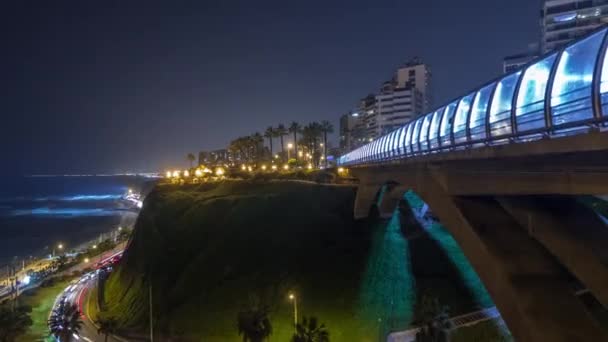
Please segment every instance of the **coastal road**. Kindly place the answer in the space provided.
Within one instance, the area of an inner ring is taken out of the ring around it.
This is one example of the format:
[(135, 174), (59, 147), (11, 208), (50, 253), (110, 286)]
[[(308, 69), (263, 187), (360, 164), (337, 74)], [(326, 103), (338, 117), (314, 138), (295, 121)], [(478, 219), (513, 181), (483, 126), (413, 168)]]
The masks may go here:
[[(96, 285), (98, 278), (97, 272), (91, 272), (84, 275), (79, 279), (70, 285), (57, 297), (54, 307), (58, 305), (63, 297), (69, 304), (75, 304), (79, 309), (81, 313), (81, 318), (83, 322), (82, 328), (75, 340), (81, 340), (89, 342), (106, 341), (106, 336), (102, 334), (98, 334), (98, 327), (91, 319), (86, 304), (89, 293)], [(108, 335), (107, 341), (112, 342), (126, 342), (127, 340), (116, 336)]]

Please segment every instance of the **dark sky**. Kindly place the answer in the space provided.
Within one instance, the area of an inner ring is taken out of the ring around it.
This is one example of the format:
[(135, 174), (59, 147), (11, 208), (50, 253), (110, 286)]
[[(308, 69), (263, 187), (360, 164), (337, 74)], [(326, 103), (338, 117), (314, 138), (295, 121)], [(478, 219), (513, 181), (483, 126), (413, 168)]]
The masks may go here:
[(377, 89), (403, 61), (418, 55), (432, 66), (436, 106), (501, 73), (502, 56), (519, 52), (538, 37), (540, 0), (495, 0), (305, 1), (163, 1), (23, 1), (0, 7), (1, 50), (0, 69), (2, 82), (0, 136), (3, 169), (22, 174), (37, 173), (146, 171), (186, 165), (185, 154), (205, 149), (222, 148), (234, 137), (260, 131), (270, 124), (329, 119), (338, 129), (338, 116), (353, 107), (359, 98)]

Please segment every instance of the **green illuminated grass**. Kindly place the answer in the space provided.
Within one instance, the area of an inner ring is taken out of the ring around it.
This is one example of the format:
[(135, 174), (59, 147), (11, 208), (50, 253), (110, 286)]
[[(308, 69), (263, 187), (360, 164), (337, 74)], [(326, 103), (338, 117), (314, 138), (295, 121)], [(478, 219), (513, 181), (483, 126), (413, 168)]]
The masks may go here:
[(56, 298), (67, 286), (69, 284), (69, 280), (55, 282), (51, 287), (39, 287), (25, 292), (20, 298), (21, 303), (32, 307), (31, 316), (33, 323), (28, 332), (19, 338), (18, 341), (28, 342), (45, 340), (46, 341), (54, 341), (53, 337), (49, 337), (50, 332), (47, 325), (48, 317), (51, 311)]
[[(152, 271), (157, 333), (205, 341), (241, 341), (235, 328), (237, 312), (249, 302), (251, 296), (256, 296), (271, 307), (271, 319), (274, 331), (270, 341), (288, 341), (293, 331), (293, 308), (286, 295), (293, 290), (298, 294), (299, 317), (313, 315), (328, 326), (333, 341), (377, 341), (378, 329), (369, 330), (359, 310), (361, 288), (368, 265), (371, 233), (368, 229), (355, 230), (352, 221), (354, 188), (327, 186), (292, 182), (226, 182), (221, 184), (206, 184), (189, 188), (161, 187), (150, 194), (137, 224), (132, 245), (123, 258), (124, 262), (109, 279), (105, 291), (107, 313), (120, 319), (124, 328), (145, 328), (147, 324), (147, 286), (142, 276), (146, 269)], [(393, 245), (395, 256), (400, 254), (399, 245)]]

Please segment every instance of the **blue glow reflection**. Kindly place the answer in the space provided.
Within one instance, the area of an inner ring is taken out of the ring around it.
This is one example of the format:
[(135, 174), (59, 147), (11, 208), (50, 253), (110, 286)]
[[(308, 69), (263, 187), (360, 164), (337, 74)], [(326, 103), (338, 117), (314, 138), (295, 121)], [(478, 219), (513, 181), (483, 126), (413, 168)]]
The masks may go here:
[(11, 212), (11, 216), (44, 216), (67, 217), (95, 216), (106, 216), (115, 215), (116, 211), (110, 210), (97, 208), (91, 209), (67, 208), (56, 208), (40, 207), (42, 208), (22, 209), (14, 210)]

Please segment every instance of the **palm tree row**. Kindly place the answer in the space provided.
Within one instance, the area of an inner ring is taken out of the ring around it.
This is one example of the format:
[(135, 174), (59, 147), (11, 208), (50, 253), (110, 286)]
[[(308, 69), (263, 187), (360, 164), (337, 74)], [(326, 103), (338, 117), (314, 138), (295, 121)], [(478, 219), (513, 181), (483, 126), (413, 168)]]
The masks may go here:
[[(264, 132), (263, 137), (267, 139), (268, 145), (268, 150), (271, 159), (275, 157), (274, 143), (274, 139), (279, 139), (283, 161), (287, 161), (284, 137), (292, 133), (295, 150), (294, 153), (294, 159), (298, 162), (302, 148), (308, 151), (315, 166), (317, 166), (321, 155), (327, 156), (327, 135), (334, 132), (333, 126), (329, 121), (316, 122), (312, 122), (303, 127), (300, 123), (294, 121), (287, 127), (281, 123), (277, 127), (269, 126)], [(263, 148), (263, 139), (261, 133), (255, 133), (250, 136), (240, 137), (234, 140), (230, 143), (229, 150), (233, 156), (238, 156), (241, 160), (248, 161), (259, 160), (265, 156)], [(322, 153), (319, 149), (321, 138), (323, 142), (323, 148)], [(327, 166), (327, 158), (324, 158), (326, 168)], [(300, 135), (300, 140), (297, 139)]]
[[(253, 306), (239, 312), (237, 318), (237, 324), (238, 334), (243, 337), (243, 342), (262, 342), (268, 339), (273, 331), (269, 315), (270, 313), (268, 306)], [(329, 342), (329, 332), (324, 324), (319, 324), (317, 317), (304, 317), (302, 322), (295, 325), (295, 332), (290, 342)]]

